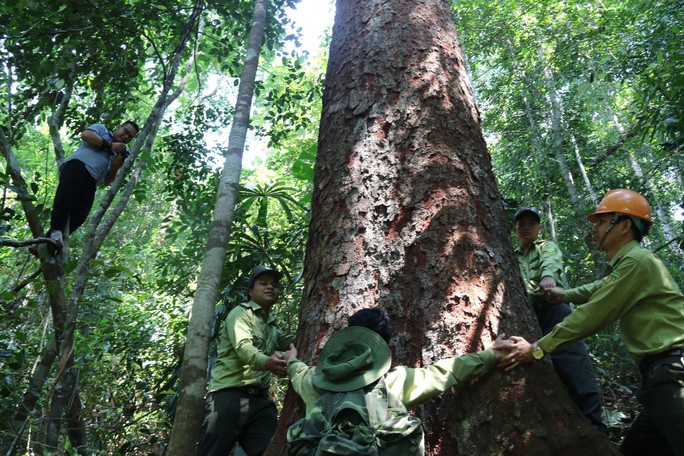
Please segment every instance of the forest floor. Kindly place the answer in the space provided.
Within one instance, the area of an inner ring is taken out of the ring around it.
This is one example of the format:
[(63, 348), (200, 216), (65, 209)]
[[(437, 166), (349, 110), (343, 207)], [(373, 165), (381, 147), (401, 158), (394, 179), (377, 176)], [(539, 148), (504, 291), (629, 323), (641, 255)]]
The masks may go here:
[(608, 428), (610, 440), (619, 446), (625, 433), (629, 428), (641, 409), (641, 405), (637, 401), (636, 393), (640, 384), (640, 375), (636, 365), (621, 347), (615, 352), (609, 353), (603, 351), (602, 355), (596, 356), (592, 343), (588, 343), (601, 390), (603, 402), (603, 416), (604, 422)]

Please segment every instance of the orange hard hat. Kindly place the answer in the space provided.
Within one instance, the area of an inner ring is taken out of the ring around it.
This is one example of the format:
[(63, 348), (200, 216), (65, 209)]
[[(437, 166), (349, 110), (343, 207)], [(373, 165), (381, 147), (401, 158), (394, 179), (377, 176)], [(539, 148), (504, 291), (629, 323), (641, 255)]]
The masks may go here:
[(650, 206), (645, 197), (635, 191), (624, 189), (615, 189), (607, 192), (598, 206), (595, 212), (588, 216), (588, 220), (594, 224), (597, 220), (599, 214), (616, 213), (628, 215), (636, 217), (644, 221), (649, 226), (653, 223), (652, 219)]

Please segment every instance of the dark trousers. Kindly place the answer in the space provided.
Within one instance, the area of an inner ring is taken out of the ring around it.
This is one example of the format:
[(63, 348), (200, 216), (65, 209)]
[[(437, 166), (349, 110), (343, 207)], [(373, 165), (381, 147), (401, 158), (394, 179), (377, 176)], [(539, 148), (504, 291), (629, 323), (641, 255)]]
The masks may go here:
[[(589, 419), (593, 426), (604, 433), (607, 429), (602, 420), (601, 393), (589, 355), (583, 340), (561, 347), (550, 354), (553, 365), (560, 379), (574, 403), (585, 417)], [(537, 317), (544, 336), (573, 311), (566, 302), (546, 307), (546, 308), (537, 312)]]
[(70, 233), (72, 233), (84, 223), (93, 205), (97, 183), (87, 170), (83, 162), (75, 159), (66, 162), (61, 169), (59, 181), (53, 204), (50, 229), (65, 232), (68, 223)]
[(259, 456), (263, 454), (275, 431), (278, 423), (277, 412), (274, 402), (267, 397), (250, 395), (233, 389), (225, 389), (208, 394), (205, 406), (205, 416), (202, 426), (201, 439), (198, 450), (198, 456), (227, 456), (237, 442), (248, 456)]
[(637, 395), (639, 401), (644, 407), (628, 431), (622, 444), (620, 450), (624, 456), (684, 456), (684, 357), (677, 355), (662, 358), (646, 366), (640, 366), (642, 377), (642, 383), (641, 388)]

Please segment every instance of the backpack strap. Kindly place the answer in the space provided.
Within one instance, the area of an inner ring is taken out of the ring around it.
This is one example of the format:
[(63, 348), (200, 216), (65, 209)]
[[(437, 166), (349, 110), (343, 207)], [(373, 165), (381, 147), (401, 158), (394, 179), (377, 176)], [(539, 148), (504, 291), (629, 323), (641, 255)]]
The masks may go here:
[(375, 429), (379, 428), (383, 422), (385, 422), (388, 417), (388, 392), (384, 377), (383, 375), (376, 383), (364, 388), (366, 390), (364, 396), (368, 419), (368, 423)]

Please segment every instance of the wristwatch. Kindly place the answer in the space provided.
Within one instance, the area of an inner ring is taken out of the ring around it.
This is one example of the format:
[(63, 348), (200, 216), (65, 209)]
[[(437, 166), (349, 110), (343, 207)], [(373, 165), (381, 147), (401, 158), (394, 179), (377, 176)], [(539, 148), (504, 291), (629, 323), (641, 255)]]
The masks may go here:
[(532, 353), (534, 359), (537, 360), (541, 360), (545, 355), (545, 353), (543, 349), (539, 346), (537, 342), (535, 342), (532, 347), (533, 348)]

